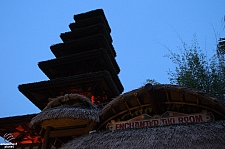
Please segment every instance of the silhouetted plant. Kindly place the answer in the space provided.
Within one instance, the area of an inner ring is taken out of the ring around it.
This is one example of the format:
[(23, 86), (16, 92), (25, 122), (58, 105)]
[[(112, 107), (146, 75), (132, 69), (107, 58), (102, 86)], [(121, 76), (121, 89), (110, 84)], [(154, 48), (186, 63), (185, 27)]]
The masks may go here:
[(205, 92), (210, 93), (217, 97), (218, 99), (225, 100), (225, 69), (224, 52), (222, 55), (221, 51), (221, 47), (220, 45), (221, 41), (219, 41), (216, 52), (210, 59), (207, 59), (207, 55), (203, 53), (199, 46), (195, 36), (194, 37), (194, 38), (191, 46), (189, 46), (184, 42), (182, 40), (182, 47), (178, 49), (180, 50), (180, 54), (175, 53), (170, 51), (170, 53), (168, 56), (176, 66), (175, 71), (169, 71), (168, 73), (171, 85), (172, 84), (177, 84), (179, 85), (191, 87)]

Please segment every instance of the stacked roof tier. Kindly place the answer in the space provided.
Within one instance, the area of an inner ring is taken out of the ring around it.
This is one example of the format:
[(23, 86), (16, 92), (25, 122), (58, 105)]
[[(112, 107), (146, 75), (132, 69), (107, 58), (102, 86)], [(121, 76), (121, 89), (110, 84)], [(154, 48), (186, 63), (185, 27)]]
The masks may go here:
[(50, 48), (56, 58), (50, 60), (39, 62), (38, 66), (46, 75), (51, 80), (19, 85), (19, 90), (39, 108), (43, 109), (48, 102), (48, 98), (52, 98), (66, 94), (75, 93), (81, 94), (93, 100), (93, 102), (102, 103), (109, 101), (123, 92), (123, 87), (118, 76), (120, 69), (115, 59), (116, 53), (112, 44), (112, 39), (110, 35), (111, 30), (102, 9), (99, 9), (85, 13), (79, 14), (74, 16), (75, 23), (71, 23), (69, 27), (71, 31), (61, 34), (60, 36), (63, 42), (58, 44), (52, 45)]
[(90, 50), (98, 49), (102, 48), (106, 50), (106, 51), (110, 57), (110, 59), (114, 59), (116, 55), (116, 53), (112, 44), (109, 44), (109, 43), (106, 38), (105, 35), (101, 34), (97, 34), (97, 35), (88, 36), (83, 38), (70, 41), (63, 43), (56, 44), (51, 46), (51, 50), (56, 57), (57, 58), (65, 56), (72, 54), (75, 54), (83, 52), (92, 51)]
[[(119, 92), (114, 83), (108, 71), (99, 71), (101, 72), (89, 73), (85, 74), (59, 78), (46, 81), (43, 81), (34, 83), (24, 84), (19, 86), (19, 90), (32, 102), (40, 109), (42, 110), (47, 104), (49, 102), (48, 99), (49, 98), (60, 96), (66, 94), (75, 93), (79, 93), (85, 96), (89, 97), (93, 94), (98, 97), (100, 98), (107, 95), (107, 100), (105, 100), (107, 102), (110, 97), (114, 97), (115, 95), (119, 94)], [(103, 98), (98, 100), (100, 100), (100, 102), (104, 102)]]

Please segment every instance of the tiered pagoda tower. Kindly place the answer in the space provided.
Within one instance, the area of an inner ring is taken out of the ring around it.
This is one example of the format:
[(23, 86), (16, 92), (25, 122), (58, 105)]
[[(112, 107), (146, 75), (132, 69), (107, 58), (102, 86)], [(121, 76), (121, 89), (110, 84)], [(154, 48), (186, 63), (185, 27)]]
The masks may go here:
[(73, 93), (79, 93), (91, 99), (93, 103), (104, 103), (109, 101), (123, 92), (123, 87), (118, 76), (120, 69), (115, 59), (116, 53), (112, 44), (112, 39), (110, 35), (111, 30), (102, 9), (96, 10), (74, 16), (75, 23), (71, 23), (69, 26), (71, 30), (70, 32), (62, 33), (60, 36), (63, 42), (63, 43), (56, 44), (51, 46), (51, 50), (56, 57), (55, 59), (39, 62), (38, 66), (46, 75), (51, 80), (19, 85), (20, 91), (41, 110), (45, 107), (48, 102), (48, 98), (54, 98), (58, 96)]
[[(49, 80), (19, 85), (19, 91), (23, 94), (35, 105), (41, 110), (43, 110), (49, 102), (49, 98), (56, 98), (60, 96), (75, 94), (78, 95), (83, 95), (83, 97), (91, 101), (93, 105), (97, 105), (100, 109), (103, 105), (123, 92), (123, 87), (118, 76), (120, 69), (115, 59), (116, 53), (112, 44), (112, 39), (110, 35), (111, 30), (102, 9), (98, 9), (90, 12), (75, 15), (74, 18), (75, 22), (70, 24), (69, 27), (71, 31), (61, 34), (60, 36), (63, 42), (58, 44), (52, 45), (50, 48), (56, 58), (38, 63), (39, 68), (45, 73)], [(22, 148), (26, 147), (33, 148), (47, 148), (41, 146), (44, 140), (44, 135), (47, 131), (41, 126), (35, 126), (35, 129), (42, 129), (33, 131), (30, 127), (30, 120), (38, 114), (32, 114), (30, 115), (16, 116), (12, 117), (0, 118), (0, 134), (2, 137), (6, 134), (11, 133), (15, 139), (11, 141), (17, 143), (17, 148)], [(90, 124), (82, 128), (77, 128), (75, 134), (67, 129), (66, 132), (74, 134), (78, 136), (81, 134), (88, 133)], [(55, 137), (55, 139), (50, 141), (61, 144), (73, 138), (60, 138)], [(52, 133), (52, 134), (57, 136), (63, 130), (59, 130)], [(90, 121), (84, 120), (85, 124), (89, 124)], [(74, 119), (73, 124), (75, 123), (79, 124)], [(75, 107), (75, 110), (80, 109)]]
[[(225, 103), (206, 93), (190, 88), (176, 85), (162, 84), (155, 85), (147, 84), (139, 88), (120, 95), (123, 91), (123, 87), (117, 75), (120, 70), (115, 60), (116, 54), (113, 48), (110, 33), (110, 28), (104, 14), (102, 9), (97, 10), (74, 16), (75, 23), (68, 25), (72, 31), (60, 34), (63, 43), (51, 46), (51, 49), (56, 58), (51, 60), (41, 62), (38, 64), (41, 70), (49, 77), (49, 81), (44, 81), (33, 83), (19, 85), (19, 90), (42, 111), (37, 114), (0, 118), (0, 135), (14, 143), (17, 143), (16, 149), (52, 149), (59, 148), (63, 149), (74, 148), (160, 148), (224, 148), (225, 132)], [(4, 148), (15, 148), (8, 146)]]

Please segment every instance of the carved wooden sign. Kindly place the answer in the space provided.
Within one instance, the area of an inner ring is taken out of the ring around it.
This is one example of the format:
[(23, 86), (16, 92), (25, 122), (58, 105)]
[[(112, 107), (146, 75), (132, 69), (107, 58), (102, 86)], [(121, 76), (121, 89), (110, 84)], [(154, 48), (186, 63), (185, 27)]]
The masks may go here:
[(109, 122), (107, 125), (107, 129), (114, 131), (117, 130), (130, 129), (144, 127), (153, 127), (176, 124), (194, 123), (198, 123), (214, 121), (214, 117), (212, 113), (205, 111), (200, 112), (202, 113), (187, 114), (169, 111), (168, 111), (163, 114), (164, 115), (159, 116), (159, 115), (152, 116), (152, 117), (146, 114), (141, 114), (143, 115), (138, 116), (127, 121), (114, 122), (116, 121), (112, 120), (110, 124)]

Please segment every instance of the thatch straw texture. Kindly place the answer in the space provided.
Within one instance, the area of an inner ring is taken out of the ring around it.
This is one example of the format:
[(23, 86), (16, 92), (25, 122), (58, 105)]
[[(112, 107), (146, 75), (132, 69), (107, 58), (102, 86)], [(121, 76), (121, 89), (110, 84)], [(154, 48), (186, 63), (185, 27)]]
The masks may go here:
[(117, 148), (122, 149), (147, 149), (151, 148), (160, 149), (166, 149), (164, 148), (171, 149), (181, 148), (190, 149), (210, 149), (214, 148), (219, 149), (223, 149), (225, 146), (225, 121), (219, 121), (212, 123), (207, 123), (184, 125), (173, 125), (161, 127), (155, 127), (151, 128), (147, 127), (145, 128), (125, 130), (112, 132), (110, 131), (106, 131), (88, 135), (81, 137), (69, 142), (60, 148), (63, 149), (70, 149), (74, 148), (79, 149), (91, 149), (89, 148), (98, 149), (113, 149)]
[(101, 116), (102, 115), (103, 115), (114, 106), (116, 106), (122, 103), (127, 100), (128, 100), (136, 95), (135, 94), (135, 93), (140, 92), (142, 89), (143, 91), (142, 86), (141, 88), (133, 90), (129, 92), (127, 92), (123, 94), (118, 96), (108, 103), (102, 110)]
[(79, 94), (75, 94), (74, 93), (70, 94), (67, 94), (63, 96), (60, 96), (56, 98), (49, 98), (50, 102), (47, 105), (43, 110), (43, 111), (47, 109), (61, 105), (69, 101), (77, 103), (82, 103), (88, 107), (88, 108), (92, 108), (96, 109), (97, 108), (96, 105), (92, 104), (91, 100), (90, 99), (85, 97), (85, 96)]
[[(156, 101), (159, 103), (163, 103), (170, 102), (172, 105), (174, 101), (174, 104), (191, 104), (197, 106), (207, 107), (208, 109), (212, 110), (220, 115), (225, 118), (225, 102), (221, 101), (210, 95), (206, 93), (191, 88), (175, 85), (163, 84), (159, 84), (161, 85), (154, 85), (153, 87), (154, 93), (157, 98)], [(140, 87), (140, 88), (127, 92), (119, 96), (114, 99), (103, 108), (101, 114), (101, 118), (106, 119), (108, 118), (108, 114), (111, 109), (114, 108), (116, 109), (118, 113), (122, 111), (116, 108), (120, 106), (119, 105), (123, 104), (132, 100), (136, 100), (136, 96), (143, 95), (143, 98), (146, 93), (144, 87)], [(182, 96), (186, 97), (183, 100)], [(169, 94), (168, 96), (166, 95)]]
[(97, 122), (99, 122), (99, 110), (97, 109), (91, 109), (78, 107), (68, 106), (60, 106), (58, 107), (57, 107), (45, 110), (41, 112), (31, 120), (30, 125), (32, 127), (41, 123), (46, 120), (56, 119), (63, 118), (69, 118), (78, 119), (89, 120)]

